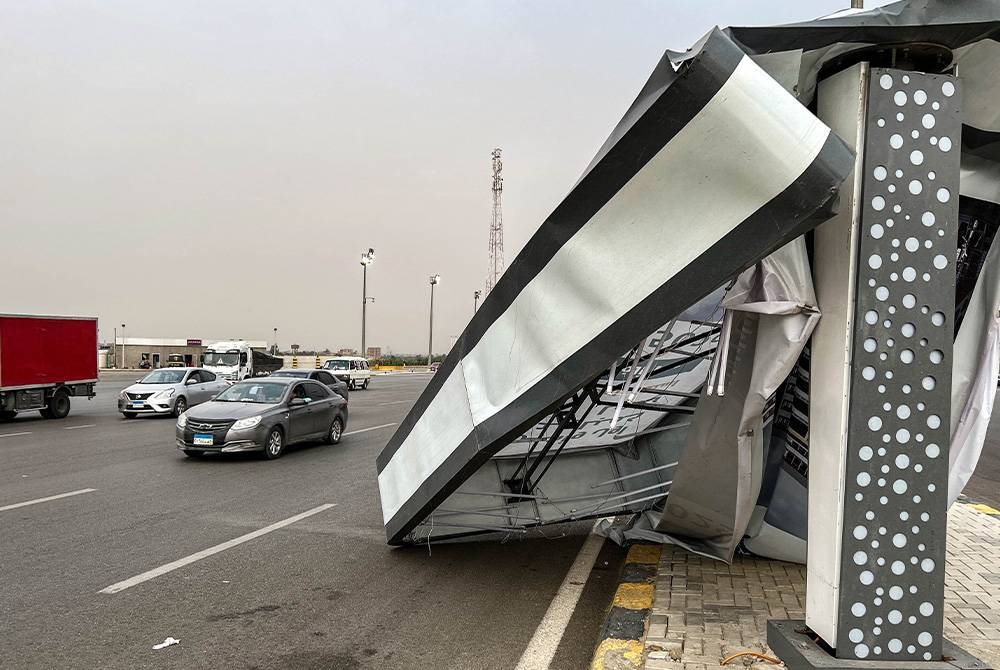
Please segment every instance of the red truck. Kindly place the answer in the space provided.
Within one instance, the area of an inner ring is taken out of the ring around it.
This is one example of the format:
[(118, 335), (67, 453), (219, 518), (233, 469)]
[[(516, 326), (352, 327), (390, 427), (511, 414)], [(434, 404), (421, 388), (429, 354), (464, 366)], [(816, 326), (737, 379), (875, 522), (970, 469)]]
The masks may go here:
[(45, 418), (63, 418), (69, 415), (72, 397), (94, 398), (97, 379), (97, 318), (86, 317), (33, 316), (0, 314), (0, 419), (11, 419), (22, 411), (38, 410)]

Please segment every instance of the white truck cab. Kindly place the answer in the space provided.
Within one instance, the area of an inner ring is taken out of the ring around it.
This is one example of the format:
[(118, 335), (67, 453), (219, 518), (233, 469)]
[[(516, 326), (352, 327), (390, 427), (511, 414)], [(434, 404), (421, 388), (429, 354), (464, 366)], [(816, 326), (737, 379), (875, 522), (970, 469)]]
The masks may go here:
[(252, 377), (268, 374), (282, 367), (282, 359), (252, 348), (248, 342), (241, 340), (216, 342), (207, 346), (204, 355), (204, 361), (202, 367), (222, 378), (231, 381), (239, 381)]

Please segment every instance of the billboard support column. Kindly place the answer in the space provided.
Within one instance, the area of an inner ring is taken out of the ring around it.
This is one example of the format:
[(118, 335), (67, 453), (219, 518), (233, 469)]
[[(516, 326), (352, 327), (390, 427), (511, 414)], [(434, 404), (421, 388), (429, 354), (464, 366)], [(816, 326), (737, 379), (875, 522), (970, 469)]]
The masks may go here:
[(818, 115), (857, 152), (854, 173), (841, 187), (840, 213), (816, 229), (814, 272), (822, 318), (813, 336), (810, 409), (810, 467), (806, 622), (769, 621), (767, 640), (790, 668), (918, 668), (950, 668), (971, 658), (943, 640), (950, 409), (962, 95), (956, 77), (874, 67), (862, 62), (819, 83)]

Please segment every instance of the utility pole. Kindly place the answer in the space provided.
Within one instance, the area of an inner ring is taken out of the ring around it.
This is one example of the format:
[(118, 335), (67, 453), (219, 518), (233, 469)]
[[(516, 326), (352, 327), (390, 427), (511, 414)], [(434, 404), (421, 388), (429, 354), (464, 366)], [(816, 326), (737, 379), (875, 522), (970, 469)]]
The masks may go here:
[(474, 293), (474, 315), (478, 309), (478, 302), (482, 295), (482, 291), (476, 290)]
[(496, 147), (492, 152), (492, 170), (493, 174), (492, 185), (493, 199), (489, 246), (489, 269), (485, 291), (487, 295), (493, 289), (504, 270), (503, 232), (502, 211), (502, 172), (501, 149)]
[(278, 351), (277, 334), (279, 328), (275, 327), (273, 329), (274, 334), (274, 338), (272, 351), (272, 355), (277, 355)]
[(433, 343), (433, 314), (434, 292), (434, 288), (440, 281), (441, 277), (437, 274), (429, 276), (430, 290), (430, 305), (429, 328), (428, 362), (429, 367), (433, 361), (432, 355)]
[(126, 338), (125, 334), (126, 324), (122, 322), (121, 326), (123, 334), (122, 349), (122, 355), (121, 368), (125, 370), (126, 364)]
[[(373, 248), (369, 248), (366, 253), (362, 253), (360, 262), (363, 268), (363, 287), (361, 349), (360, 355), (366, 358), (366, 310), (369, 299), (367, 296), (366, 282), (367, 268), (375, 259)], [(371, 302), (374, 302), (374, 298), (370, 298)]]

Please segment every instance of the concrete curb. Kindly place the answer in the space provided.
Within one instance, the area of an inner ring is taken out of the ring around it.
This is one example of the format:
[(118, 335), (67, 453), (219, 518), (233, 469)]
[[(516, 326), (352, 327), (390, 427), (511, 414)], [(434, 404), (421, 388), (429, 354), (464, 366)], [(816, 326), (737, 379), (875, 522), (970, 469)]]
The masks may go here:
[(601, 637), (590, 666), (591, 670), (628, 670), (643, 668), (643, 651), (649, 617), (652, 610), (658, 567), (663, 545), (655, 544), (636, 544), (630, 548), (623, 567), (620, 582), (602, 628)]

